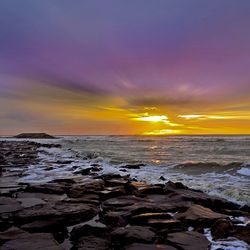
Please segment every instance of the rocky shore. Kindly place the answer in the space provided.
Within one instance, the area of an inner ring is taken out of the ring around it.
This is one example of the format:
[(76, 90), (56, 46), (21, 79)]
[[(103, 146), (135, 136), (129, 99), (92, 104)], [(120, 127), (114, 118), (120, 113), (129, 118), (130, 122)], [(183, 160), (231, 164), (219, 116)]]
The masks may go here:
[[(250, 244), (250, 225), (246, 222), (250, 217), (250, 207), (242, 206), (216, 197), (210, 196), (198, 190), (191, 189), (181, 183), (174, 183), (169, 181), (164, 184), (149, 184), (132, 179), (129, 175), (123, 176), (116, 174), (101, 174), (102, 165), (92, 164), (87, 168), (74, 172), (76, 176), (55, 179), (45, 183), (31, 183), (19, 182), (19, 177), (24, 175), (26, 169), (31, 165), (39, 165), (38, 153), (41, 147), (59, 148), (60, 144), (42, 144), (34, 142), (14, 141), (0, 141), (0, 167), (1, 171), (0, 186), (0, 249), (26, 249), (94, 249), (98, 250), (111, 249), (142, 250), (161, 249), (174, 250), (211, 249), (211, 243), (208, 239), (207, 232), (211, 233), (213, 240), (224, 239), (231, 237), (238, 239)], [(123, 169), (135, 167), (126, 164)]]

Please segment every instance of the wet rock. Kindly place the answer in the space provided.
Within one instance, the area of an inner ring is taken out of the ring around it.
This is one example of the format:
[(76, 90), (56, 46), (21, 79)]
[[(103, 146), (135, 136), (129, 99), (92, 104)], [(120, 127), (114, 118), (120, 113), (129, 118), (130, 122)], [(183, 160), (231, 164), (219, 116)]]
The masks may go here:
[(228, 219), (219, 219), (212, 225), (211, 229), (211, 233), (213, 237), (213, 239), (223, 239), (228, 237), (232, 232), (234, 230), (232, 222)]
[(108, 237), (108, 233), (110, 232), (110, 228), (103, 224), (99, 222), (94, 221), (94, 219), (81, 225), (74, 226), (71, 232), (70, 233), (70, 239), (74, 241), (77, 241), (80, 237), (85, 236), (92, 236), (105, 238)]
[(58, 160), (54, 163), (63, 165), (70, 164), (74, 161), (72, 160)]
[(164, 188), (165, 192), (170, 192), (168, 191), (172, 192), (170, 191), (176, 191), (178, 189), (188, 189), (188, 187), (184, 185), (180, 182), (176, 182), (168, 181), (165, 186)]
[(163, 181), (165, 181), (167, 179), (163, 176), (162, 175), (159, 179)]
[(237, 228), (235, 232), (232, 233), (232, 237), (233, 236), (239, 239), (244, 241), (250, 245), (250, 225), (249, 225), (244, 227), (241, 227)]
[(124, 179), (126, 180), (122, 179), (118, 178), (119, 179), (109, 179), (105, 180), (105, 186), (108, 187), (124, 186), (127, 184), (128, 184), (128, 180)]
[(0, 155), (0, 165), (5, 163), (5, 159), (4, 156)]
[(61, 201), (65, 199), (66, 197), (66, 195), (50, 194), (44, 193), (22, 192), (18, 192), (16, 195), (17, 199), (27, 199), (29, 198), (34, 199), (32, 198), (40, 199), (46, 202), (55, 203), (59, 201)]
[(92, 204), (98, 206), (99, 206), (100, 202), (100, 196), (97, 194), (84, 194), (79, 197), (75, 198), (68, 198), (68, 197), (62, 200), (63, 202), (70, 203), (75, 203), (73, 204), (77, 205), (77, 203), (83, 203)]
[(31, 250), (38, 249), (44, 250), (42, 249), (55, 250), (63, 250), (63, 248), (56, 242), (51, 234), (41, 233), (38, 233), (34, 234), (29, 234), (21, 236), (15, 239), (10, 240), (5, 243), (1, 246), (1, 250)]
[(168, 243), (172, 245), (178, 249), (187, 250), (197, 250), (197, 249), (201, 250), (205, 250), (210, 249), (210, 243), (204, 235), (194, 231), (191, 232), (187, 231), (186, 232), (182, 232), (172, 233), (168, 234), (166, 241)]
[(61, 231), (63, 227), (62, 226), (58, 221), (52, 219), (50, 220), (39, 220), (26, 224), (22, 225), (20, 228), (24, 230), (32, 233), (37, 232), (48, 232)]
[(75, 184), (76, 182), (77, 181), (73, 178), (69, 178), (71, 177), (67, 178), (61, 178), (52, 180), (50, 183), (56, 183), (69, 185), (67, 184)]
[(20, 202), (21, 206), (24, 208), (32, 207), (38, 205), (44, 204), (47, 203), (43, 200), (39, 198), (20, 198), (16, 200), (19, 202)]
[(99, 208), (91, 204), (82, 204), (80, 203), (76, 206), (75, 204), (62, 202), (58, 202), (55, 204), (49, 204), (41, 205), (34, 207), (24, 209), (14, 214), (13, 218), (16, 223), (22, 224), (26, 224), (38, 220), (47, 220), (52, 219), (63, 222), (66, 225), (74, 224), (86, 221), (92, 218), (99, 212)]
[(101, 179), (95, 179), (85, 178), (87, 179), (83, 179), (81, 183), (78, 183), (72, 186), (68, 192), (68, 196), (72, 198), (75, 198), (80, 197), (85, 194), (88, 193), (92, 193), (96, 191), (100, 191), (104, 189), (104, 181)]
[(106, 250), (111, 249), (110, 247), (110, 243), (107, 239), (93, 236), (82, 236), (77, 242), (74, 248), (72, 249), (83, 250)]
[(131, 226), (129, 227), (121, 228), (117, 228), (116, 230), (111, 233), (112, 241), (116, 246), (121, 246), (133, 243), (135, 242), (140, 243), (153, 243), (155, 239), (156, 236), (154, 232), (151, 228), (147, 227), (135, 226)]
[(59, 183), (55, 183), (51, 182), (53, 183), (37, 184), (33, 184), (28, 186), (25, 190), (27, 192), (41, 193), (52, 194), (64, 194), (67, 190), (68, 189), (67, 185), (62, 184), (60, 185)]
[(12, 227), (7, 230), (2, 232), (0, 232), (0, 243), (1, 243), (5, 242), (9, 240), (13, 240), (21, 237), (25, 237), (25, 236), (29, 235), (27, 232), (16, 227)]
[(132, 216), (131, 221), (136, 224), (140, 225), (144, 225), (147, 224), (150, 219), (170, 219), (173, 217), (168, 213), (143, 213), (141, 214), (137, 214), (139, 215)]
[(16, 199), (8, 197), (0, 197), (0, 216), (3, 213), (9, 213), (17, 211), (22, 209), (22, 206), (21, 205)]
[(121, 227), (125, 226), (129, 223), (129, 219), (127, 218), (131, 215), (130, 214), (128, 211), (127, 213), (123, 211), (122, 212), (116, 211), (118, 212), (111, 211), (110, 212), (106, 212), (106, 213), (102, 215), (102, 221), (107, 225), (109, 225), (113, 227)]
[(144, 182), (135, 182), (133, 181), (128, 184), (127, 190), (131, 190), (132, 193), (136, 195), (154, 194), (162, 194), (164, 193), (163, 189), (163, 185), (159, 184), (158, 185), (154, 185), (148, 184)]
[(133, 169), (141, 169), (139, 168), (146, 165), (144, 164), (125, 164), (127, 165), (123, 165), (122, 168)]
[(179, 228), (177, 229), (181, 228), (182, 225), (180, 221), (179, 220), (171, 219), (149, 219), (148, 221), (148, 225), (152, 227), (161, 228), (169, 228), (167, 229)]
[(225, 218), (228, 216), (218, 213), (217, 213), (208, 208), (198, 205), (192, 205), (186, 212), (177, 214), (175, 217), (176, 218), (180, 220), (184, 220), (184, 221), (193, 225), (197, 225), (199, 224), (206, 225), (210, 225), (214, 223), (217, 219)]
[(146, 244), (134, 243), (124, 248), (124, 250), (175, 250), (177, 249), (171, 246), (159, 244), (155, 245), (151, 244)]
[(98, 192), (98, 195), (99, 193), (101, 199), (104, 200), (114, 197), (115, 197), (119, 196), (124, 195), (126, 194), (125, 190), (123, 186), (118, 186), (116, 187), (107, 187), (103, 190)]

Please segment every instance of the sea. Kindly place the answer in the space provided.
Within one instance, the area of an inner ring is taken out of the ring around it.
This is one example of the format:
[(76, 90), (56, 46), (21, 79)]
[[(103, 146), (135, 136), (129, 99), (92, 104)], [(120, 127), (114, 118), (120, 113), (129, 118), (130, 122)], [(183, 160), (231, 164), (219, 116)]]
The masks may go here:
[[(99, 164), (102, 168), (101, 173), (118, 173), (122, 175), (128, 175), (140, 181), (145, 181), (151, 183), (164, 183), (170, 180), (174, 182), (181, 182), (189, 187), (201, 190), (209, 194), (224, 198), (242, 205), (246, 204), (250, 206), (250, 136), (61, 136), (56, 140), (36, 140), (36, 141), (61, 144), (62, 148), (43, 148), (39, 154), (41, 161), (41, 166), (31, 166), (22, 181), (39, 182), (45, 182), (57, 177), (70, 176), (80, 169), (89, 167), (92, 164)], [(126, 169), (127, 164), (141, 164), (140, 169)], [(54, 164), (58, 160), (73, 161), (69, 164)], [(48, 171), (44, 170), (43, 164), (51, 166), (52, 171)]]

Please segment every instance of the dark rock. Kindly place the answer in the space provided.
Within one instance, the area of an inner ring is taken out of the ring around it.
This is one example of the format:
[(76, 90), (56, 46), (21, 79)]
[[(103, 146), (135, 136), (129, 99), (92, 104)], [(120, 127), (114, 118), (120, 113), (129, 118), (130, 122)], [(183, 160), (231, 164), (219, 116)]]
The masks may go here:
[(68, 189), (67, 185), (51, 182), (53, 183), (37, 184), (33, 184), (28, 186), (25, 190), (27, 192), (43, 193), (50, 194), (64, 194), (67, 190)]
[(40, 198), (35, 198), (36, 197), (32, 198), (18, 198), (17, 201), (20, 202), (21, 206), (24, 208), (32, 207), (38, 205), (45, 204), (46, 202)]
[(78, 183), (72, 186), (70, 190), (68, 192), (68, 196), (72, 198), (77, 198), (87, 193), (92, 193), (98, 191), (100, 191), (104, 189), (104, 181), (101, 179), (95, 179), (85, 178), (87, 179), (83, 179), (81, 183)]
[(149, 219), (148, 221), (148, 225), (152, 227), (161, 228), (166, 228), (170, 229), (175, 228), (180, 228), (182, 225), (180, 221), (179, 220), (171, 219)]
[(141, 169), (139, 168), (146, 165), (144, 164), (126, 164), (128, 165), (123, 165), (122, 168), (133, 169)]
[(70, 203), (74, 203), (76, 206), (78, 202), (79, 203), (84, 203), (96, 205), (98, 206), (100, 203), (100, 197), (99, 195), (95, 193), (96, 194), (84, 194), (79, 197), (75, 198), (66, 198), (62, 200), (63, 202)]
[(14, 138), (30, 139), (55, 139), (55, 137), (47, 134), (45, 133), (23, 133), (18, 135), (17, 134)]
[(70, 164), (74, 161), (70, 160), (58, 160), (54, 163), (58, 164), (62, 164), (62, 165), (66, 164)]
[(81, 250), (106, 250), (111, 249), (110, 247), (110, 243), (107, 239), (93, 236), (83, 236), (78, 240), (74, 249)]
[(163, 176), (162, 175), (159, 179), (163, 181), (165, 181), (167, 179)]
[(51, 219), (52, 220), (39, 220), (32, 222), (31, 223), (22, 225), (21, 228), (22, 229), (24, 230), (32, 233), (37, 232), (50, 232), (59, 231), (63, 228), (62, 225), (55, 220)]
[(124, 195), (126, 194), (125, 190), (123, 186), (119, 186), (115, 187), (106, 187), (104, 190), (97, 192), (100, 196), (101, 199), (104, 200), (114, 197), (115, 197), (119, 196)]
[(210, 247), (211, 243), (209, 242), (205, 236), (199, 233), (194, 231), (190, 232), (186, 231), (187, 232), (182, 232), (172, 233), (168, 234), (166, 241), (178, 249), (187, 250), (205, 250), (210, 249)]
[(142, 213), (144, 214), (139, 214), (131, 217), (131, 221), (136, 224), (143, 225), (147, 224), (150, 219), (170, 219), (173, 217), (168, 213)]
[(129, 227), (121, 228), (117, 228), (116, 230), (111, 233), (112, 239), (112, 243), (113, 241), (114, 245), (119, 246), (127, 245), (135, 242), (140, 243), (153, 243), (155, 239), (156, 236), (154, 232), (148, 227), (135, 226), (131, 226)]
[(171, 246), (159, 244), (155, 245), (151, 244), (146, 244), (134, 243), (124, 248), (124, 250), (177, 250), (177, 249)]
[(109, 179), (105, 180), (105, 186), (109, 187), (124, 186), (127, 184), (128, 184), (128, 180), (124, 179), (126, 180), (122, 179), (118, 178), (119, 179)]
[(15, 223), (24, 224), (30, 223), (37, 220), (48, 220), (53, 219), (62, 222), (66, 225), (74, 224), (86, 221), (92, 218), (99, 212), (99, 208), (97, 206), (90, 204), (86, 204), (80, 203), (76, 205), (71, 203), (58, 202), (55, 204), (47, 204), (29, 208), (24, 209), (14, 214), (13, 220), (17, 222)]
[(210, 209), (199, 205), (192, 205), (186, 212), (177, 214), (175, 217), (176, 218), (184, 221), (191, 224), (192, 225), (196, 225), (200, 224), (205, 225), (211, 225), (217, 220), (222, 218), (226, 218), (228, 216), (214, 212)]
[(74, 241), (77, 241), (80, 237), (84, 236), (88, 236), (92, 235), (92, 236), (105, 238), (108, 237), (108, 234), (110, 230), (107, 226), (99, 222), (97, 222), (93, 220), (92, 220), (88, 222), (87, 222), (82, 225), (75, 226), (70, 233), (70, 239)]
[(128, 219), (131, 214), (128, 211), (127, 213), (123, 211), (122, 212), (116, 211), (118, 212), (110, 211), (102, 215), (102, 220), (104, 223), (113, 227), (121, 227), (125, 226), (129, 223), (129, 219)]
[(219, 219), (212, 225), (211, 229), (211, 233), (213, 237), (213, 239), (223, 239), (228, 237), (232, 232), (234, 230), (232, 222), (228, 219)]
[(3, 213), (9, 213), (17, 211), (22, 209), (22, 206), (21, 205), (16, 199), (8, 197), (0, 197), (0, 216)]
[(53, 250), (63, 250), (63, 248), (56, 242), (51, 234), (41, 233), (38, 233), (34, 234), (20, 235), (20, 237), (8, 241), (1, 246), (1, 250), (30, 250), (39, 249), (44, 250), (42, 249)]
[(130, 182), (127, 187), (128, 193), (129, 191), (136, 195), (153, 194), (162, 194), (164, 193), (163, 189), (163, 185), (159, 184), (158, 185), (154, 185), (148, 184), (144, 182), (136, 182), (132, 181), (134, 182)]
[(244, 241), (250, 245), (250, 225), (246, 226), (245, 226), (237, 228), (235, 232), (232, 233), (232, 237), (233, 236), (239, 239)]
[(12, 227), (7, 230), (2, 232), (0, 232), (0, 243), (2, 243), (9, 240), (13, 240), (19, 238), (29, 235), (27, 232), (16, 227)]

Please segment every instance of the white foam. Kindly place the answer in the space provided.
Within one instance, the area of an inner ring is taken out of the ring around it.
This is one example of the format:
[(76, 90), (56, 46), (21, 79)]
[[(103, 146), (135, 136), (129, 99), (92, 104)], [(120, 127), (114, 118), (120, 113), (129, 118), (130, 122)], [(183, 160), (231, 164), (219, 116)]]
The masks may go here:
[(242, 168), (238, 170), (237, 169), (237, 173), (242, 175), (249, 176), (250, 176), (250, 168), (242, 167), (244, 168)]
[(209, 229), (205, 229), (205, 235), (207, 238), (211, 243), (211, 250), (223, 249), (224, 250), (248, 250), (248, 244), (245, 242), (237, 239), (233, 237), (230, 237), (226, 239), (220, 240), (213, 240), (212, 237), (211, 232)]

